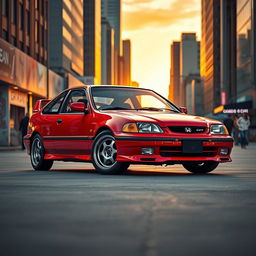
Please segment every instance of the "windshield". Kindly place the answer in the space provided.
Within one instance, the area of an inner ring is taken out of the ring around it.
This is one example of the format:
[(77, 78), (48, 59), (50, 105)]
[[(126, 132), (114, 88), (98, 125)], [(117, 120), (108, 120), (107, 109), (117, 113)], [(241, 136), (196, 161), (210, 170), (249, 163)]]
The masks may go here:
[(150, 111), (175, 112), (180, 113), (181, 111), (175, 106), (167, 101), (163, 98), (157, 94), (150, 90), (131, 88), (126, 88), (122, 87), (118, 88), (109, 86), (110, 87), (101, 86), (103, 87), (92, 87), (91, 90), (94, 106), (97, 110), (139, 110)]

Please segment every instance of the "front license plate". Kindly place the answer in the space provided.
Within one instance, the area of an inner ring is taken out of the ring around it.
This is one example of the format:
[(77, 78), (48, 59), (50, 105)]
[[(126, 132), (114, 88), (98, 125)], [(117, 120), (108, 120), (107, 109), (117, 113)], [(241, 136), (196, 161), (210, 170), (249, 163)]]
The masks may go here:
[(182, 147), (183, 153), (202, 153), (203, 149), (202, 146), (202, 142), (200, 141), (188, 141), (184, 140), (182, 144)]

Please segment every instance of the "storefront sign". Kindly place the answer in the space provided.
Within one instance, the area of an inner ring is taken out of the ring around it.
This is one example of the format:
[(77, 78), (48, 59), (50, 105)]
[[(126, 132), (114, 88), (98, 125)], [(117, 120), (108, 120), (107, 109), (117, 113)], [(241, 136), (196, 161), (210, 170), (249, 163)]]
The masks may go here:
[(10, 44), (0, 38), (0, 80), (15, 85), (19, 87), (27, 90), (44, 97), (47, 95), (47, 68), (32, 58)]
[(14, 80), (15, 62), (15, 47), (12, 46), (6, 42), (4, 40), (0, 39), (0, 80), (4, 81), (8, 83), (14, 84)]
[(14, 105), (22, 107), (24, 107), (26, 110), (27, 106), (27, 94), (19, 91), (18, 90), (10, 89), (9, 90), (9, 101), (10, 105)]
[(236, 114), (249, 113), (249, 110), (247, 109), (225, 109), (224, 108), (223, 113), (228, 114)]

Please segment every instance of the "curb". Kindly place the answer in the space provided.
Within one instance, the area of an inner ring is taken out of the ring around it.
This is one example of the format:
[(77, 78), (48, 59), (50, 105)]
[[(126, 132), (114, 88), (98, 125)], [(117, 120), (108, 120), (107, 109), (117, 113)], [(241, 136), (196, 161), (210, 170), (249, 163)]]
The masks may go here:
[(16, 150), (22, 151), (21, 146), (5, 146), (7, 147), (3, 146), (0, 146), (0, 151), (18, 151)]

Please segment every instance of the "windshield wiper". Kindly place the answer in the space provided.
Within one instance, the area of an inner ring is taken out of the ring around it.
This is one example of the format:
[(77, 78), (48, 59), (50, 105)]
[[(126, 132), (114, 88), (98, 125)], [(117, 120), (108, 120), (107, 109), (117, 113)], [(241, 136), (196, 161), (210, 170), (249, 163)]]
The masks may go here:
[(132, 109), (121, 107), (106, 107), (102, 108), (99, 108), (99, 110), (130, 110)]
[(171, 111), (177, 113), (178, 113), (180, 112), (172, 109), (164, 108), (147, 107), (144, 107), (142, 108), (135, 109), (138, 110), (153, 111)]

